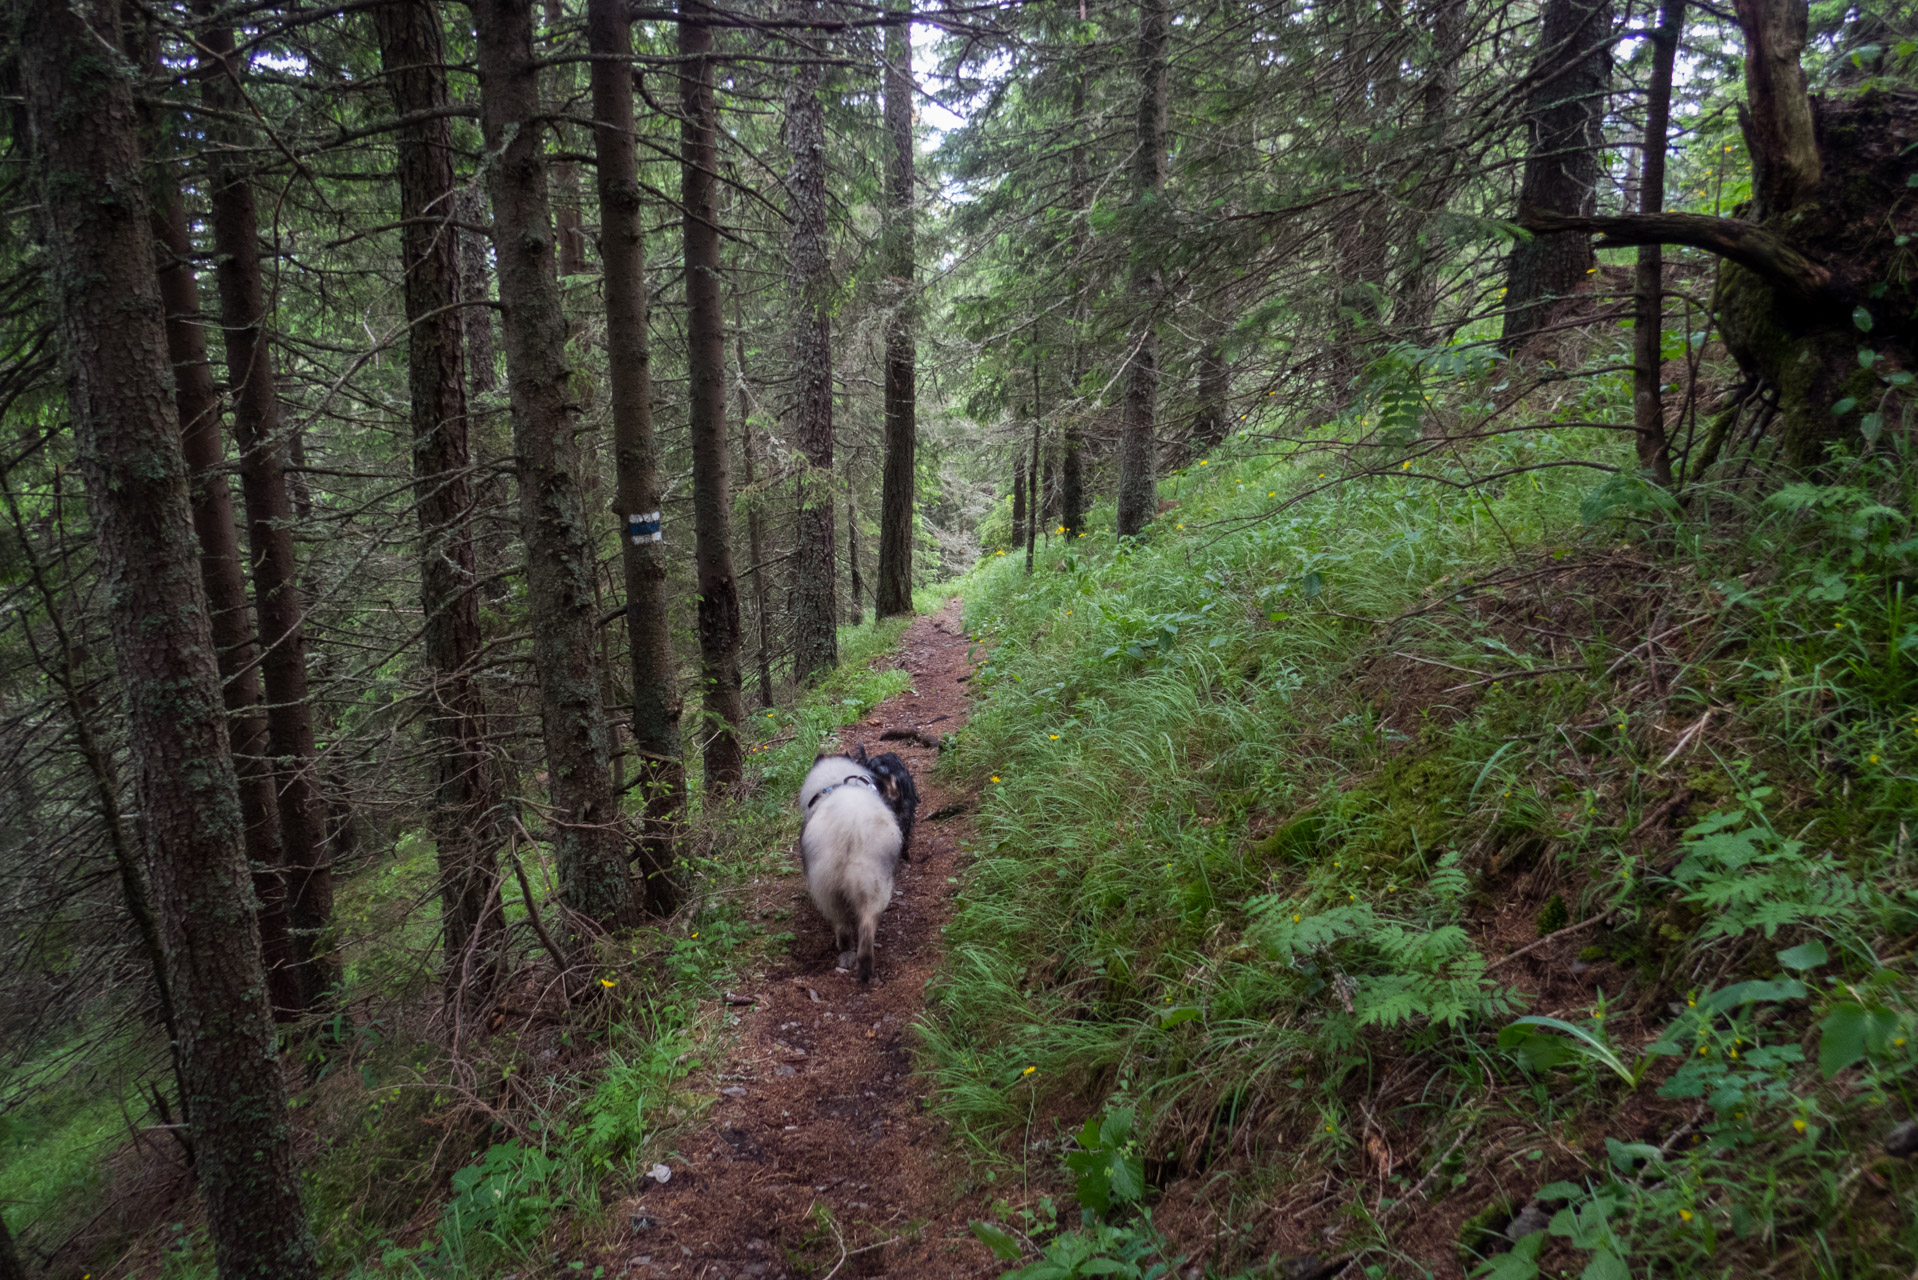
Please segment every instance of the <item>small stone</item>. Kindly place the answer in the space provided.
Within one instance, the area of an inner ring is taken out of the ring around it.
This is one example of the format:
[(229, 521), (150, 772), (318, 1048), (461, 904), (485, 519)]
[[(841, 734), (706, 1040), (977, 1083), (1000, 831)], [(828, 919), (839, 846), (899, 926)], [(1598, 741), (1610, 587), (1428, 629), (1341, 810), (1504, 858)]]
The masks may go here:
[(1524, 1206), (1506, 1227), (1504, 1233), (1507, 1239), (1515, 1243), (1527, 1236), (1544, 1231), (1548, 1228), (1552, 1215), (1535, 1201)]
[(666, 1184), (672, 1176), (672, 1171), (667, 1165), (660, 1163), (653, 1166), (648, 1172), (648, 1176), (654, 1179), (658, 1184)]
[(736, 1086), (732, 1086), (719, 1091), (724, 1096), (735, 1098), (743, 1098), (747, 1096), (747, 1091), (744, 1087)]
[(1918, 1120), (1908, 1120), (1895, 1127), (1886, 1135), (1883, 1145), (1887, 1153), (1896, 1157), (1908, 1159), (1918, 1155)]

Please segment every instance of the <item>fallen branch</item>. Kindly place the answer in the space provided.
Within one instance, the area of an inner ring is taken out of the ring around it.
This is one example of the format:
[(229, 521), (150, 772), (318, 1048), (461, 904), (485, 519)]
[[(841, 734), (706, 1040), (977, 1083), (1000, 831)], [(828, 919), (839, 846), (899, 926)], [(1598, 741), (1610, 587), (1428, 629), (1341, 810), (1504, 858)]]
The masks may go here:
[(1771, 230), (1741, 219), (1682, 213), (1668, 213), (1578, 217), (1537, 209), (1521, 209), (1518, 221), (1522, 228), (1540, 234), (1575, 232), (1600, 235), (1594, 247), (1609, 248), (1656, 244), (1680, 244), (1702, 249), (1739, 264), (1790, 295), (1794, 300), (1827, 308), (1842, 304), (1842, 294), (1829, 269), (1811, 261)]
[(1545, 945), (1577, 933), (1601, 923), (1608, 918), (1610, 912), (1602, 912), (1586, 920), (1562, 928), (1510, 953), (1488, 965), (1484, 972), (1489, 973)]
[[(509, 838), (509, 857), (526, 906), (531, 926), (555, 964), (559, 974), (562, 1000), (570, 1000), (564, 976), (569, 966), (563, 953), (546, 930), (539, 915), (534, 894), (517, 853), (517, 840)], [(513, 830), (528, 840), (529, 844), (534, 842), (518, 818), (514, 816), (512, 823)]]
[(907, 741), (934, 751), (942, 750), (943, 742), (917, 729), (907, 729), (895, 728), (884, 731), (880, 736), (880, 741)]

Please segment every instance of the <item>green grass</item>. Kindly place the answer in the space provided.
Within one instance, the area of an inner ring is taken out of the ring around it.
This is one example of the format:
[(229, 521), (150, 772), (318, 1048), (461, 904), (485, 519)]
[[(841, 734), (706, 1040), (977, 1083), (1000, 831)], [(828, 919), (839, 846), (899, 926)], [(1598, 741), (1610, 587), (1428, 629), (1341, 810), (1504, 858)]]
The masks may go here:
[(129, 1113), (137, 1123), (148, 1112), (145, 1099), (123, 1095), (120, 1087), (95, 1080), (69, 1079), (56, 1086), (35, 1090), (36, 1097), (18, 1109), (9, 1108), (0, 1123), (0, 1209), (4, 1209), (10, 1229), (17, 1235), (39, 1223), (73, 1210), (100, 1181), (100, 1163), (127, 1141)]
[[(1718, 1276), (1779, 1260), (1783, 1274), (1833, 1275), (1918, 1262), (1912, 1177), (1874, 1166), (1874, 1136), (1911, 1111), (1914, 891), (1910, 828), (1918, 817), (1918, 628), (1905, 601), (1918, 559), (1911, 470), (1899, 457), (1844, 466), (1837, 481), (1756, 501), (1724, 490), (1677, 512), (1635, 483), (1564, 467), (1458, 488), (1514, 464), (1583, 457), (1626, 463), (1613, 436), (1560, 428), (1516, 436), (1285, 502), (1340, 475), (1337, 465), (1248, 457), (1229, 446), (1161, 482), (1175, 505), (1133, 544), (1100, 531), (1043, 552), (1030, 578), (1019, 554), (990, 555), (964, 583), (967, 625), (989, 655), (971, 687), (983, 698), (944, 769), (985, 790), (978, 845), (925, 1040), (941, 1107), (984, 1160), (1006, 1159), (1013, 1134), (1061, 1137), (1089, 1113), (1135, 1107), (1147, 1165), (1227, 1187), (1248, 1223), (1327, 1174), (1350, 1187), (1348, 1241), (1390, 1251), (1389, 1200), (1418, 1181), (1466, 1210), (1558, 1180), (1595, 1223), (1566, 1238), (1580, 1258)], [(1608, 988), (1559, 1013), (1578, 1033), (1499, 1034), (1534, 1005), (1485, 932), (1502, 902), (1528, 890), (1523, 919), (1608, 920), (1583, 936)], [(1682, 1032), (1740, 1064), (1705, 1079), (1654, 1053), (1634, 1080), (1629, 1060), (1680, 1033), (1670, 1007), (1785, 971), (1779, 953), (1812, 941), (1828, 951), (1799, 994), (1733, 1004)], [(1667, 1134), (1696, 1114), (1697, 1143), (1680, 1152), (1613, 1151), (1640, 1138), (1611, 1124), (1635, 1093)], [(1820, 1069), (1819, 1047), (1869, 1021), (1875, 1037), (1842, 1071)], [(1410, 1161), (1381, 1189), (1363, 1151), (1374, 1131)], [(1560, 411), (1605, 421), (1605, 404), (1576, 403)], [(1500, 1280), (1529, 1274), (1513, 1255)]]

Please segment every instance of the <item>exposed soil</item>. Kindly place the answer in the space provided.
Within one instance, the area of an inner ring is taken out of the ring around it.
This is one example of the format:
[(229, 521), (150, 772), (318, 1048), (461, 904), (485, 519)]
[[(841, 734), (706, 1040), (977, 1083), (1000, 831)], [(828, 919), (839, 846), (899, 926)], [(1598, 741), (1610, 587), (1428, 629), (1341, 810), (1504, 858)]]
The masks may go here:
[(703, 1081), (716, 1095), (703, 1127), (681, 1140), (664, 1186), (644, 1179), (618, 1208), (623, 1237), (604, 1259), (608, 1275), (686, 1277), (690, 1280), (846, 1276), (983, 1277), (1002, 1269), (966, 1228), (981, 1208), (963, 1187), (964, 1165), (946, 1156), (945, 1127), (924, 1112), (929, 1086), (912, 1074), (911, 1033), (944, 952), (942, 927), (952, 914), (961, 857), (973, 796), (949, 793), (929, 781), (938, 751), (915, 740), (880, 740), (886, 730), (919, 730), (933, 744), (966, 719), (967, 642), (955, 600), (940, 615), (915, 619), (903, 641), (903, 663), (914, 685), (841, 734), (842, 746), (897, 751), (913, 771), (920, 792), (918, 821), (892, 904), (879, 925), (874, 982), (868, 988), (837, 968), (831, 929), (811, 906), (795, 856), (790, 874), (761, 886), (761, 909), (790, 908), (796, 939), (760, 980), (740, 992), (743, 1027), (729, 1058)]

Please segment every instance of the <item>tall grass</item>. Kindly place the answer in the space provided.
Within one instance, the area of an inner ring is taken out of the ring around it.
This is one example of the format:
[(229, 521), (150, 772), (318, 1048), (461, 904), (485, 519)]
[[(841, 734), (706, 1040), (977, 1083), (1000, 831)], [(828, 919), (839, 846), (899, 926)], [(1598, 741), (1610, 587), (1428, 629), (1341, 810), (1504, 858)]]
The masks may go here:
[[(1871, 1086), (1781, 1054), (1709, 1123), (1710, 1194), (1595, 1160), (1579, 1185), (1629, 1216), (1610, 1236), (1579, 1236), (1578, 1248), (1665, 1265), (1762, 1254), (1746, 1243), (1808, 1211), (1816, 1231), (1768, 1246), (1806, 1273), (1867, 1260), (1910, 1267), (1918, 1235), (1864, 1229), (1856, 1192), (1875, 1132), (1912, 1102), (1897, 1066), (1910, 1058), (1911, 819), (1918, 816), (1918, 626), (1906, 601), (1918, 557), (1910, 467), (1898, 456), (1842, 465), (1835, 480), (1762, 497), (1702, 492), (1684, 512), (1632, 480), (1555, 467), (1472, 488), (1473, 478), (1534, 459), (1588, 457), (1630, 466), (1610, 436), (1564, 428), (1419, 461), (1417, 477), (1370, 477), (1326, 489), (1329, 467), (1218, 452), (1161, 484), (1176, 504), (1137, 542), (1095, 533), (1044, 549), (1030, 577), (1018, 556), (990, 556), (964, 583), (967, 626), (984, 651), (974, 715), (945, 769), (984, 788), (979, 845), (924, 1038), (941, 1108), (987, 1157), (1036, 1124), (1054, 1139), (1100, 1108), (1139, 1107), (1145, 1155), (1161, 1177), (1229, 1169), (1236, 1196), (1259, 1206), (1307, 1173), (1363, 1181), (1368, 1132), (1420, 1153), (1397, 1182), (1486, 1202), (1536, 1189), (1493, 1169), (1513, 1144), (1563, 1143), (1567, 1126), (1597, 1126), (1635, 1090), (1677, 1115), (1689, 1085), (1621, 1078), (1541, 1032), (1517, 1052), (1497, 1041), (1529, 999), (1494, 962), (1515, 942), (1499, 918), (1522, 870), (1553, 893), (1526, 906), (1544, 930), (1606, 916), (1582, 937), (1614, 990), (1568, 1015), (1604, 1044), (1607, 1023), (1649, 1042), (1686, 998), (1781, 970), (1776, 954), (1803, 940), (1830, 942), (1826, 987), (1767, 1012), (1815, 1040), (1859, 980), (1885, 1034), (1858, 1064)], [(1784, 1180), (1806, 1198), (1795, 1209), (1753, 1184), (1754, 1160), (1798, 1160)], [(1375, 1219), (1393, 1197), (1383, 1188), (1350, 1208)], [(1798, 1147), (1815, 1111), (1826, 1135), (1814, 1153)], [(1494, 1112), (1505, 1139), (1463, 1141)], [(1712, 1245), (1665, 1226), (1710, 1221)], [(1910, 1178), (1884, 1193), (1909, 1214)], [(1670, 834), (1719, 814), (1674, 851)], [(1779, 1129), (1752, 1130), (1760, 1105)]]

